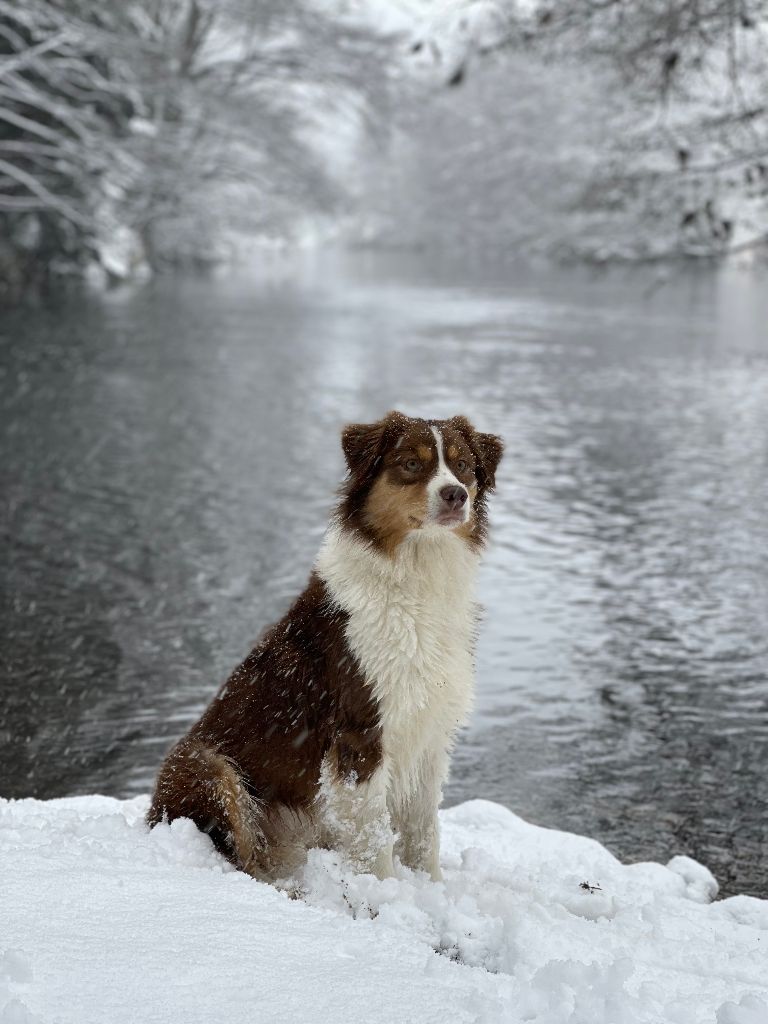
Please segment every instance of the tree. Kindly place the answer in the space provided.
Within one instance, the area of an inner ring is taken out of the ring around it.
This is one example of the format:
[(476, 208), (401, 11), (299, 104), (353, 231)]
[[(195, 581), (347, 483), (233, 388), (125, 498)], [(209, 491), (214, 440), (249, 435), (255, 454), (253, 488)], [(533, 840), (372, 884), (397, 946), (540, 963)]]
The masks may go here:
[(218, 251), (220, 227), (236, 217), (252, 231), (283, 228), (288, 217), (307, 210), (330, 210), (343, 194), (316, 139), (319, 115), (335, 105), (370, 129), (369, 106), (383, 100), (381, 61), (373, 59), (377, 41), (350, 27), (343, 28), (294, 0), (135, 0), (122, 5), (103, 0), (0, 0), (0, 279), (8, 292), (57, 270), (95, 261), (114, 277), (128, 276), (144, 263), (210, 259)]
[(586, 54), (615, 81), (632, 104), (632, 116), (609, 153), (602, 172), (590, 185), (586, 198), (605, 209), (613, 204), (638, 226), (635, 243), (628, 251), (633, 255), (661, 256), (678, 253), (694, 256), (710, 256), (759, 245), (768, 239), (768, 4), (763, 0), (562, 0), (540, 11), (539, 20), (545, 35), (560, 47)]
[[(446, 189), (445, 209), (466, 209), (468, 198), (478, 208), (477, 224), (499, 218), (496, 238), (593, 258), (664, 258), (678, 255), (711, 257), (762, 244), (768, 231), (768, 8), (767, 0), (543, 0), (537, 5), (506, 0), (448, 0), (431, 6), (405, 29), (402, 47), (410, 85), (422, 81), (422, 104), (411, 103), (405, 130), (414, 147), (438, 135), (438, 155), (420, 150), (416, 165), (430, 164), (436, 187), (424, 196), (428, 224), (444, 221), (437, 189)], [(511, 202), (523, 206), (525, 230), (504, 213)], [(530, 126), (539, 120), (539, 135)]]
[(120, 14), (86, 0), (56, 5), (43, 0), (31, 0), (23, 4), (0, 0), (0, 217), (3, 229), (0, 244), (0, 271), (5, 271), (6, 289), (23, 287), (26, 275), (37, 276), (46, 262), (79, 254), (93, 230), (92, 192), (116, 154), (105, 141), (116, 139), (136, 100), (130, 77), (124, 74), (119, 62), (107, 53), (103, 42), (120, 38)]

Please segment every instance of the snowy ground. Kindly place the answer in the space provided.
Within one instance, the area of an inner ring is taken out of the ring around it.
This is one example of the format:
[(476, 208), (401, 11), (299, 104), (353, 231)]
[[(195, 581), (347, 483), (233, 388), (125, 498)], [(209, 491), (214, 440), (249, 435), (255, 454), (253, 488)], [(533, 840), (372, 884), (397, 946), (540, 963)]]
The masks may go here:
[(102, 796), (43, 802), (0, 802), (0, 1024), (162, 1024), (295, 1022), (369, 1024), (488, 1024), (529, 1021), (549, 1024), (768, 1024), (768, 902), (742, 896), (712, 903), (717, 887), (708, 870), (687, 858), (675, 857), (666, 867), (650, 863), (624, 866), (594, 840), (531, 826), (497, 805), (477, 800), (443, 812), (443, 885), (403, 871), (398, 879), (381, 883), (370, 876), (349, 877), (329, 852), (313, 851), (301, 882), (306, 898), (298, 901), (230, 869), (189, 821), (148, 831), (143, 822), (145, 798), (119, 802)]

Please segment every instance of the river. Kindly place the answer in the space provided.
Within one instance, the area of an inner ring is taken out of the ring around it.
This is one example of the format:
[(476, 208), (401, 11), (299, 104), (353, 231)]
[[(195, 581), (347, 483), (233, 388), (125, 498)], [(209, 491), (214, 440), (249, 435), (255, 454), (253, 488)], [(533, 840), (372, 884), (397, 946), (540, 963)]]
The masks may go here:
[(623, 859), (661, 859), (684, 852), (710, 865), (725, 891), (768, 895), (768, 293), (765, 277), (748, 268), (620, 271), (445, 265), (408, 253), (323, 253), (298, 261), (276, 256), (248, 268), (207, 277), (170, 277), (103, 295), (73, 294), (0, 316), (2, 547), (0, 795), (50, 797), (96, 791), (121, 796), (148, 790), (166, 746), (188, 726), (220, 681), (304, 583), (343, 469), (338, 439), (340, 425), (398, 408), (420, 416), (470, 415), (480, 428), (502, 434), (508, 446), (492, 505), (492, 536), (479, 583), (484, 616), (479, 645), (476, 711), (458, 746), (446, 802), (478, 797), (500, 801), (534, 822), (593, 835)]

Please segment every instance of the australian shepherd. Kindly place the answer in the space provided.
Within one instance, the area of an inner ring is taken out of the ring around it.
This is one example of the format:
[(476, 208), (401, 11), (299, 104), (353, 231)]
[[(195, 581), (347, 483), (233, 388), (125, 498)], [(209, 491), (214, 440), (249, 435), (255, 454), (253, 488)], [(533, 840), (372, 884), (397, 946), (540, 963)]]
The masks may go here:
[(356, 869), (391, 877), (394, 859), (440, 880), (438, 809), (454, 736), (467, 717), (472, 697), (476, 612), (472, 588), (487, 529), (487, 500), (504, 446), (497, 436), (477, 432), (465, 417), (427, 421), (392, 412), (376, 423), (348, 425), (341, 434), (348, 475), (305, 590), (231, 675), (197, 723), (170, 752), (160, 770), (148, 818), (149, 825), (190, 817), (239, 869), (266, 880), (288, 879), (313, 845), (339, 850)]

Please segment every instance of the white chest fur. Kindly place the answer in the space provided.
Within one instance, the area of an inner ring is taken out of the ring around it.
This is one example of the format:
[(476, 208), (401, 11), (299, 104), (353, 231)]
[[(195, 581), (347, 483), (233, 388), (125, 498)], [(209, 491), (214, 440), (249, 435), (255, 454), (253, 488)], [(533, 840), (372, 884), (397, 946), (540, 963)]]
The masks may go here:
[(347, 531), (331, 526), (315, 564), (334, 601), (348, 614), (347, 641), (376, 697), (382, 721), (384, 754), (389, 764), (392, 785), (401, 798), (406, 798), (429, 763), (445, 755), (457, 727), (465, 722), (472, 700), (475, 621), (474, 586), (478, 557), (462, 540), (440, 526), (413, 533), (400, 545), (394, 558), (385, 557)]

